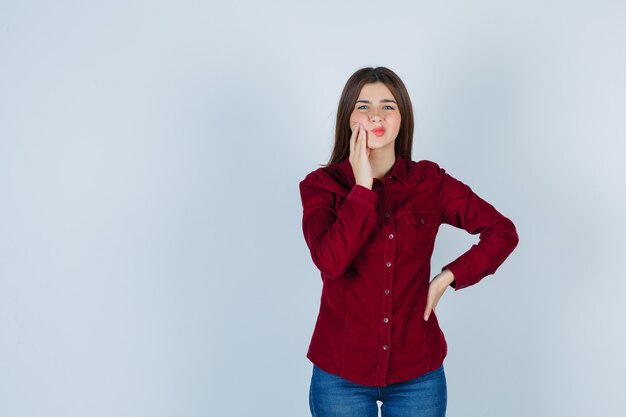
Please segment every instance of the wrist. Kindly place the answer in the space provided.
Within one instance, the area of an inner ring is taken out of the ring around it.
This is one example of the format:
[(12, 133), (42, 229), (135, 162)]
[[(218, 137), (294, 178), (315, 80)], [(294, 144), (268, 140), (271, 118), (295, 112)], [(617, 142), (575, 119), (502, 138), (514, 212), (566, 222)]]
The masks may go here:
[(371, 190), (373, 185), (373, 181), (369, 182), (358, 182), (355, 184), (360, 185)]
[(441, 272), (442, 276), (442, 280), (447, 284), (445, 285), (450, 285), (451, 283), (455, 281), (455, 279), (454, 275), (451, 270), (450, 270), (446, 268)]

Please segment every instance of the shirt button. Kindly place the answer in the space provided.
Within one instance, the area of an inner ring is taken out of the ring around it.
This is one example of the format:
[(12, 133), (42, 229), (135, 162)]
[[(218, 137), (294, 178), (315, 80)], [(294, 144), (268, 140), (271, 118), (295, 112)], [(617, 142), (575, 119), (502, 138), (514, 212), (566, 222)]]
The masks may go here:
[(385, 218), (389, 218), (390, 216), (391, 215), (387, 212), (385, 212), (384, 215)]
[(391, 267), (391, 262), (387, 262), (386, 265), (387, 267)]
[(389, 319), (386, 317), (383, 319), (384, 323), (388, 323)]
[(388, 346), (387, 345), (383, 345), (383, 350), (388, 350)]
[(394, 235), (393, 234), (389, 234), (388, 238), (391, 239), (395, 238), (394, 237)]
[(389, 289), (385, 289), (384, 293), (387, 294), (391, 293), (390, 292), (390, 290)]
[(421, 219), (420, 220), (420, 224), (423, 224), (421, 225), (425, 224), (425, 220), (423, 218)]

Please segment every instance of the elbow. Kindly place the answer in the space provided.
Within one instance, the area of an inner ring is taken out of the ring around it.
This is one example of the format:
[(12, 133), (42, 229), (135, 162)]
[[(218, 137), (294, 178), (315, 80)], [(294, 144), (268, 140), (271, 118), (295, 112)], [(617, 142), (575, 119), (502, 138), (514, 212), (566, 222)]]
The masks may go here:
[(338, 278), (344, 275), (348, 267), (349, 266), (331, 250), (325, 250), (320, 245), (316, 245), (311, 251), (313, 262), (322, 274), (332, 279)]
[(499, 238), (498, 238), (500, 249), (502, 261), (508, 257), (515, 249), (519, 243), (519, 236), (513, 223), (508, 219), (504, 223), (505, 225), (498, 234)]
[[(502, 262), (512, 253), (519, 243), (519, 236), (513, 223), (507, 218), (504, 216), (490, 232), (486, 243), (482, 248), (487, 250), (485, 251), (499, 261), (495, 264), (499, 265)], [(493, 271), (495, 273), (495, 267)]]
[(508, 236), (508, 238), (510, 246), (510, 250), (512, 251), (518, 246), (519, 242), (519, 236), (518, 234), (515, 226), (511, 220), (507, 219), (509, 231)]
[(512, 248), (513, 249), (514, 249), (518, 246), (519, 242), (519, 237), (517, 233), (515, 233), (513, 238), (512, 239), (512, 244), (511, 242)]
[(323, 275), (328, 277), (332, 279), (336, 279), (344, 275), (344, 274), (348, 266), (345, 266), (332, 259), (327, 259), (313, 256), (313, 262)]

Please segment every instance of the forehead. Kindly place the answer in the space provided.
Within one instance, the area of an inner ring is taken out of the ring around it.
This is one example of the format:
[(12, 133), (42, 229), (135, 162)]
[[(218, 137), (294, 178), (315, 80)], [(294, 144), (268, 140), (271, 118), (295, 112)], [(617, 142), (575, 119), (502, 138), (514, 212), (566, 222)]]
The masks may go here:
[(380, 82), (376, 82), (374, 83), (369, 83), (364, 85), (360, 91), (358, 99), (366, 98), (373, 99), (393, 99), (394, 97), (392, 93), (389, 89), (384, 83)]

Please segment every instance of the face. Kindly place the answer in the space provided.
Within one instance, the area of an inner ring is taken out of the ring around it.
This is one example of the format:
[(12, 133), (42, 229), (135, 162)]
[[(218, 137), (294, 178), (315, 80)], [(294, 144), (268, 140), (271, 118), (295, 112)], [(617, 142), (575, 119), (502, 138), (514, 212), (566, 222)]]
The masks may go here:
[(363, 85), (350, 117), (350, 127), (353, 131), (356, 123), (360, 123), (365, 128), (367, 137), (367, 145), (371, 150), (384, 149), (394, 149), (395, 140), (399, 132), (401, 121), (401, 116), (395, 99), (393, 95), (386, 85), (381, 82), (376, 82)]

